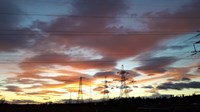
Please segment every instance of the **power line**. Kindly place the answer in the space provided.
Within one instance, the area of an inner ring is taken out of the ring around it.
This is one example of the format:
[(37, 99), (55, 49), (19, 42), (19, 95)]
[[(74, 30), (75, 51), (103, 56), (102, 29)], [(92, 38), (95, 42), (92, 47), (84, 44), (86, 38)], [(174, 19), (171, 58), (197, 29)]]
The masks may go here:
[[(60, 64), (64, 63), (68, 64), (67, 63), (71, 64), (70, 63), (74, 64), (72, 63), (112, 63), (116, 61), (117, 60), (92, 60), (88, 61), (29, 61), (19, 62), (15, 62), (11, 61), (13, 62), (10, 62), (6, 61), (8, 62), (2, 61), (1, 60), (0, 64), (10, 64), (8, 63), (12, 64), (15, 63), (18, 64), (16, 63), (23, 64), (33, 64), (44, 63), (48, 63), (46, 64), (51, 63), (60, 63)], [(172, 58), (167, 60), (173, 60), (171, 61), (175, 60), (174, 61), (186, 60), (190, 60), (199, 59), (199, 57), (195, 58)], [(141, 60), (131, 60), (134, 61), (154, 61), (156, 60), (148, 59), (145, 59)]]
[[(196, 33), (200, 32), (199, 30), (192, 30), (194, 31), (189, 30), (185, 30), (177, 29), (179, 30), (175, 29), (177, 30), (156, 30), (148, 31), (148, 30), (144, 32), (134, 31), (105, 31), (107, 32), (103, 31), (80, 31), (76, 30), (78, 31), (74, 30), (44, 30), (44, 32), (49, 33), (62, 33), (64, 32), (67, 33), (65, 32), (70, 33), (120, 33), (118, 32), (123, 33), (147, 33), (145, 32), (155, 33), (159, 32), (163, 33), (178, 32), (192, 32)], [(18, 32), (22, 33), (20, 32), (35, 33), (43, 33), (41, 32), (32, 30), (26, 29), (21, 28), (23, 29), (18, 28), (20, 29), (0, 29), (0, 32), (3, 33), (10, 32), (8, 33), (12, 32), (16, 33)]]
[[(125, 53), (122, 52), (120, 53), (111, 53), (103, 55), (99, 54), (99, 55), (97, 53), (97, 56), (102, 56), (105, 58), (108, 57), (117, 56), (132, 55), (135, 53), (129, 53), (123, 52)], [(5, 58), (12, 57), (21, 57), (25, 55), (23, 54), (24, 55), (12, 54), (0, 54), (0, 58), (1, 56)], [(92, 56), (80, 55), (82, 54), (78, 55), (80, 54), (74, 55), (72, 55), (66, 54), (62, 56), (66, 57), (64, 56), (69, 57), (73, 57), (71, 56), (76, 57), (87, 57), (85, 58), (90, 57)], [(56, 54), (54, 55), (50, 54), (52, 55), (46, 55), (42, 57), (48, 57), (46, 58), (50, 57), (55, 56), (60, 56)], [(176, 54), (181, 53), (191, 53), (191, 51), (187, 51), (183, 52), (175, 52)], [(170, 53), (166, 53), (169, 54), (174, 54), (174, 52), (168, 52)]]
[[(87, 32), (65, 31), (48, 31), (43, 33), (35, 32), (31, 33), (21, 32), (1, 32), (0, 30), (0, 35), (3, 36), (20, 36), (24, 35), (31, 36), (43, 35), (46, 36), (44, 35), (59, 36), (114, 36), (114, 35), (118, 36), (122, 35), (120, 36), (126, 36), (143, 35), (170, 35), (187, 34), (192, 34), (197, 32), (188, 32), (190, 31), (186, 32)], [(5, 37), (0, 37), (0, 38), (4, 38)]]
[[(152, 36), (159, 35), (171, 35), (188, 34), (192, 34), (198, 32), (196, 31), (180, 31), (182, 30), (176, 31), (149, 31), (143, 32), (125, 31), (106, 31), (108, 32), (96, 31), (91, 32), (85, 31), (66, 31), (52, 30), (41, 32), (34, 31), (18, 30), (0, 29), (0, 33), (1, 37), (0, 38), (8, 38), (8, 36), (12, 36), (11, 39), (14, 34), (14, 37), (26, 35), (27, 36), (36, 36), (40, 35), (45, 36), (51, 35), (50, 36), (82, 36), (123, 36), (146, 35), (154, 35)], [(65, 38), (70, 38), (68, 37), (67, 37)], [(7, 37), (4, 37), (5, 36)]]
[[(181, 6), (180, 7), (184, 6), (184, 8), (187, 7), (199, 7), (200, 5), (198, 4), (184, 4), (182, 5), (178, 4), (174, 4), (173, 1), (170, 1), (171, 4), (164, 4), (161, 2), (162, 3), (158, 3), (160, 2), (149, 5), (149, 3), (141, 3), (135, 2), (137, 3), (131, 2), (130, 4), (131, 6), (138, 7), (145, 6), (145, 8), (148, 6), (153, 7), (151, 6), (155, 7), (158, 6), (162, 7), (166, 6), (164, 7), (177, 7)], [(61, 1), (55, 0), (34, 0), (32, 1), (28, 0), (30, 1), (24, 0), (17, 0), (19, 1), (23, 1), (23, 3), (26, 2), (33, 2), (33, 1), (37, 3), (51, 3), (56, 4), (57, 2), (59, 6), (59, 4), (64, 4), (64, 5), (68, 4), (72, 5), (75, 3), (71, 2), (67, 0), (59, 0)], [(100, 2), (102, 3), (97, 2), (85, 1), (83, 2), (81, 2), (77, 3), (77, 2), (74, 4), (83, 5), (88, 5), (88, 4), (92, 5), (96, 4), (94, 5), (99, 5), (103, 6), (104, 5), (108, 5), (104, 2)], [(116, 2), (112, 2), (112, 5), (123, 5), (120, 3)]]
[(0, 15), (18, 16), (40, 16), (55, 17), (63, 17), (78, 18), (93, 18), (91, 19), (98, 18), (108, 18), (106, 19), (113, 18), (120, 18), (133, 19), (131, 18), (140, 19), (193, 19), (191, 20), (196, 19), (200, 19), (200, 17), (191, 17), (187, 16), (177, 17), (167, 16), (169, 17), (165, 16), (167, 17), (151, 16), (103, 16), (87, 15), (80, 15), (64, 14), (47, 14), (31, 13), (22, 13), (6, 12), (0, 12)]
[[(99, 56), (108, 57), (117, 56), (121, 56), (132, 55), (135, 53), (113, 53), (109, 54), (103, 55), (100, 54), (96, 56)], [(0, 54), (0, 57), (8, 58), (9, 57), (23, 57), (24, 55), (9, 54)], [(66, 55), (67, 58), (68, 56), (70, 57), (74, 56), (72, 57), (83, 57), (88, 58), (86, 57), (90, 57), (92, 56), (80, 55), (82, 54), (79, 54), (75, 55)], [(188, 51), (184, 52), (175, 52), (176, 54), (187, 53), (191, 53), (191, 51)], [(48, 57), (46, 58), (53, 56), (59, 56), (55, 54), (56, 55), (50, 55), (49, 56), (47, 55), (42, 57)], [(169, 54), (174, 54), (174, 52), (170, 52), (172, 53), (166, 53)]]
[[(134, 55), (134, 53), (112, 53), (104, 55), (99, 54), (99, 56), (97, 53), (96, 57), (101, 56), (103, 56), (104, 58), (108, 58), (112, 57), (110, 58), (114, 57), (129, 56)], [(23, 57), (23, 55), (9, 54), (0, 54), (0, 58), (2, 58), (6, 60), (10, 60), (7, 58), (14, 58), (12, 57), (18, 58)], [(65, 56), (64, 54), (64, 57), (68, 57), (83, 58), (90, 58), (91, 56), (82, 55), (80, 54), (74, 55), (70, 55), (66, 54)], [(191, 53), (191, 51), (187, 51), (183, 52), (174, 52), (167, 53), (168, 55), (171, 54), (175, 54), (176, 53), (176, 54)], [(54, 56), (59, 56), (55, 54), (56, 55), (49, 55), (43, 56), (44, 58), (42, 59), (48, 58)]]

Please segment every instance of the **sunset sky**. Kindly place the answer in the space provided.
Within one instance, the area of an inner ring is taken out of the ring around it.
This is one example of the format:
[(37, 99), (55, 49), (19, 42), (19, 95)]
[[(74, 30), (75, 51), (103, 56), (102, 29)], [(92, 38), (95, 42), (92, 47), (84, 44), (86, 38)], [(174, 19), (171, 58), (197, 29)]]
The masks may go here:
[[(126, 82), (129, 90), (129, 96), (153, 97), (163, 95), (190, 95), (200, 93), (200, 69), (198, 69), (200, 64), (200, 45), (198, 41), (200, 40), (200, 0), (0, 0), (0, 98), (4, 98), (11, 103), (23, 103), (62, 102), (70, 98), (77, 99), (78, 86), (80, 77), (83, 77), (83, 99), (99, 99), (103, 98), (104, 82), (104, 77), (107, 76), (108, 84), (109, 97), (114, 98), (119, 97), (120, 92), (120, 75), (116, 73), (121, 70), (121, 66), (124, 65), (124, 69), (128, 72)], [(193, 44), (196, 48), (197, 52), (191, 52), (194, 51)]]

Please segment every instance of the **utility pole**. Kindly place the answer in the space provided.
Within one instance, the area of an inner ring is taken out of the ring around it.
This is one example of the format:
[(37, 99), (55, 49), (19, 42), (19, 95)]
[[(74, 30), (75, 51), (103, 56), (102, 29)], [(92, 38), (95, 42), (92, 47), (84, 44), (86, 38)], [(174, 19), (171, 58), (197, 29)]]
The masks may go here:
[(79, 88), (78, 92), (77, 103), (83, 103), (84, 102), (83, 100), (83, 96), (82, 93), (83, 95), (82, 86), (82, 81), (83, 77), (80, 77), (79, 82)]
[(118, 73), (121, 77), (120, 83), (121, 81), (120, 89), (120, 93), (119, 98), (122, 98), (124, 95), (126, 98), (130, 96), (128, 94), (129, 90), (127, 89), (128, 87), (126, 84), (126, 75), (129, 73), (124, 70), (124, 66), (122, 64), (122, 68), (121, 71), (118, 72)]
[(109, 99), (109, 92), (107, 88), (108, 88), (107, 82), (108, 84), (107, 77), (106, 75), (105, 77), (104, 84), (103, 97), (104, 102), (105, 101)]

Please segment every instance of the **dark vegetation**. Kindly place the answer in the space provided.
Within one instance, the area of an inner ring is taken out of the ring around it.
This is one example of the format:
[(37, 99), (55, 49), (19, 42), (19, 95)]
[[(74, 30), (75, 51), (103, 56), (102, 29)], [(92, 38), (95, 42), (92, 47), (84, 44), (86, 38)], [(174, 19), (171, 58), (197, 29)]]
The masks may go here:
[(10, 104), (6, 103), (6, 101), (1, 101), (0, 108), (0, 112), (200, 112), (200, 95), (194, 95), (190, 96), (186, 96), (174, 97), (173, 96), (169, 98), (164, 97), (160, 98), (139, 98), (141, 97), (136, 98), (132, 97), (133, 98), (114, 99), (111, 99), (107, 101), (99, 102), (76, 103), (54, 104), (55, 103), (35, 104), (28, 104), (24, 105)]

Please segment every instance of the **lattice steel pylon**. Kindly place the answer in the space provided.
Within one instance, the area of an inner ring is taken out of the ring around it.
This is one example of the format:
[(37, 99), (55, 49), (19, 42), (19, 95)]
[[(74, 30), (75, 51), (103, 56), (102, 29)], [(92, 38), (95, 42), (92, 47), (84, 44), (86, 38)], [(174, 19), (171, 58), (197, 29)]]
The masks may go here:
[(107, 82), (108, 84), (107, 77), (108, 76), (105, 76), (104, 85), (103, 95), (103, 99), (104, 101), (109, 99), (109, 92), (107, 88), (108, 88)]
[(120, 72), (119, 70), (118, 74), (121, 76), (120, 83), (121, 81), (120, 89), (120, 93), (119, 98), (123, 98), (124, 95), (126, 98), (129, 97), (128, 92), (129, 94), (128, 86), (126, 84), (126, 75), (129, 74), (128, 72), (124, 70), (124, 66), (122, 64), (122, 68)]
[[(193, 46), (194, 50), (190, 52), (192, 53), (191, 56), (196, 55), (198, 54), (196, 53), (200, 53), (200, 49), (199, 51), (196, 47), (196, 44), (200, 44), (200, 40), (196, 41), (194, 44), (193, 42)], [(196, 67), (198, 68), (196, 69), (200, 70), (200, 65)], [(195, 36), (195, 37), (200, 36), (200, 33)]]
[(83, 97), (82, 85), (82, 81), (83, 77), (80, 77), (79, 82), (79, 88), (78, 92), (77, 103), (83, 103), (84, 102)]
[[(196, 44), (200, 44), (200, 40), (199, 40), (193, 43), (193, 45), (194, 51), (191, 51), (192, 55), (191, 53), (192, 56), (195, 55), (200, 52), (198, 49), (197, 51)], [(199, 37), (200, 35), (200, 33), (199, 33), (196, 35), (192, 37)]]

